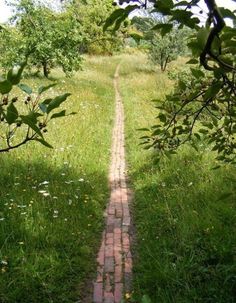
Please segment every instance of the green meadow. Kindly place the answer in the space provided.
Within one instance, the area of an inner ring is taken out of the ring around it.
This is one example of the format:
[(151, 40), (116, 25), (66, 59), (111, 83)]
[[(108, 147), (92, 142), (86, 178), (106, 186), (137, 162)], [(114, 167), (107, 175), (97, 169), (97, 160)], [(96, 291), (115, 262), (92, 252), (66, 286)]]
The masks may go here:
[[(157, 165), (154, 150), (146, 150), (141, 146), (139, 137), (144, 134), (137, 129), (153, 125), (158, 112), (152, 99), (161, 99), (173, 89), (174, 81), (168, 78), (168, 71), (163, 73), (151, 67), (143, 53), (136, 53), (105, 57), (86, 57), (83, 70), (78, 72), (71, 78), (67, 78), (58, 70), (53, 70), (50, 80), (36, 77), (27, 77), (22, 81), (35, 89), (41, 85), (46, 85), (55, 80), (58, 84), (45, 93), (45, 99), (69, 91), (72, 95), (65, 104), (66, 110), (78, 114), (60, 119), (57, 123), (51, 124), (44, 138), (55, 148), (49, 149), (36, 143), (30, 143), (16, 150), (0, 155), (0, 303), (65, 303), (80, 302), (89, 290), (88, 283), (96, 274), (96, 257), (104, 224), (103, 213), (109, 196), (108, 175), (112, 131), (114, 116), (114, 98), (113, 77), (117, 64), (121, 61), (120, 78), (120, 90), (125, 107), (126, 149), (130, 184), (135, 196), (131, 206), (135, 233), (132, 249), (134, 258), (134, 276), (132, 295), (126, 294), (127, 302), (141, 303), (143, 295), (147, 295), (153, 303), (232, 303), (236, 301), (236, 244), (235, 167), (228, 165), (217, 170), (211, 169), (217, 165), (210, 147), (201, 141), (198, 152), (190, 147), (186, 146), (170, 159), (165, 158)], [(178, 69), (184, 61), (180, 60), (170, 65), (169, 71)]]

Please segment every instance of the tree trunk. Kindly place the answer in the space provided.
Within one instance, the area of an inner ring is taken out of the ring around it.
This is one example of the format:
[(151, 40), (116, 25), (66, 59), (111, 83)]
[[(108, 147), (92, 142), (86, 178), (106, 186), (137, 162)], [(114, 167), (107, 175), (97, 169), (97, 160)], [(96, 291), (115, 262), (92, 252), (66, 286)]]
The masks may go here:
[(46, 78), (48, 78), (49, 74), (49, 71), (47, 66), (47, 62), (45, 60), (43, 63), (42, 61), (43, 69), (43, 73)]

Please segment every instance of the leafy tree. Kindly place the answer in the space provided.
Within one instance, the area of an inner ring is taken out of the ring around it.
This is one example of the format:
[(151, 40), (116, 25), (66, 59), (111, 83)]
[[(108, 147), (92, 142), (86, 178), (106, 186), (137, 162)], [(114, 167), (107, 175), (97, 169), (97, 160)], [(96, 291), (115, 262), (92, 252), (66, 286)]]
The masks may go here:
[[(230, 18), (235, 21), (235, 14), (229, 10), (222, 7), (217, 7), (215, 0), (205, 0), (208, 10), (207, 18), (204, 26), (200, 27), (200, 21), (199, 17), (195, 16), (192, 9), (195, 8), (201, 13), (201, 9), (198, 5), (200, 0), (190, 1), (152, 0), (153, 9), (156, 13), (160, 13), (169, 18), (169, 23), (158, 25), (160, 32), (167, 34), (173, 27), (173, 22), (175, 22), (179, 28), (186, 26), (192, 29), (196, 33), (189, 44), (192, 53), (192, 57), (188, 64), (194, 64), (186, 78), (178, 81), (174, 94), (167, 96), (165, 100), (158, 103), (159, 114), (155, 126), (151, 127), (143, 138), (148, 148), (153, 147), (161, 154), (171, 155), (178, 147), (187, 142), (191, 142), (194, 147), (197, 147), (197, 142), (204, 139), (209, 143), (213, 150), (218, 153), (217, 159), (226, 162), (236, 163), (236, 144), (235, 140), (236, 124), (236, 85), (235, 81), (236, 43), (236, 29), (225, 25), (224, 18)], [(106, 22), (110, 26), (115, 24), (119, 18), (123, 18), (135, 9), (141, 9), (147, 6), (147, 0), (143, 3), (140, 1), (131, 1), (136, 5), (129, 6), (124, 9), (119, 8), (117, 13), (113, 13)], [(130, 1), (122, 0), (120, 4)]]
[[(60, 65), (66, 74), (70, 74), (74, 70), (80, 69), (81, 63), (81, 57), (79, 52), (79, 48), (82, 38), (78, 22), (74, 13), (72, 10), (58, 12), (54, 11), (45, 5), (35, 0), (22, 0), (15, 2), (11, 2), (11, 4), (15, 9), (15, 14), (11, 20), (15, 24), (14, 29), (10, 28), (8, 29), (8, 33), (3, 34), (3, 38), (8, 39), (9, 35), (18, 34), (22, 41), (17, 41), (17, 46), (7, 48), (7, 52), (3, 53), (4, 57), (2, 65), (7, 65), (12, 62), (17, 62), (19, 57), (23, 56), (28, 57), (28, 64), (31, 66), (42, 67), (44, 75), (48, 77), (51, 68), (56, 65)], [(3, 44), (7, 45), (7, 40)]]
[(82, 48), (83, 52), (91, 54), (111, 54), (115, 51), (120, 50), (123, 45), (123, 39), (124, 29), (115, 32), (113, 31), (103, 31), (103, 25), (110, 14), (114, 11), (114, 7), (110, 0), (88, 0), (84, 1), (76, 0), (72, 2), (72, 6), (77, 12), (77, 17), (82, 27), (83, 35), (83, 41)]
[(162, 16), (149, 14), (149, 16), (145, 17), (135, 17), (132, 23), (136, 25), (139, 31), (143, 31), (143, 39), (146, 46), (149, 52), (149, 58), (155, 65), (158, 64), (160, 65), (162, 71), (165, 71), (168, 63), (176, 59), (180, 55), (186, 54), (187, 48), (187, 38), (190, 33), (186, 28), (180, 29), (173, 28), (168, 34), (164, 35), (155, 29), (159, 29), (162, 25), (165, 20)]

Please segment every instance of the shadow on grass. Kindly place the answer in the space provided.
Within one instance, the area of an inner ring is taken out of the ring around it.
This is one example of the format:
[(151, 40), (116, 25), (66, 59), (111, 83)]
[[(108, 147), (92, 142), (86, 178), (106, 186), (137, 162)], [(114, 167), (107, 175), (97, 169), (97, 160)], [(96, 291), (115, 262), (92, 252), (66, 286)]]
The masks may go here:
[(84, 281), (88, 274), (95, 269), (95, 253), (100, 241), (103, 224), (103, 210), (106, 203), (108, 194), (107, 177), (95, 171), (86, 174), (82, 171), (74, 171), (67, 162), (61, 167), (48, 166), (42, 159), (38, 163), (29, 161), (26, 163), (9, 155), (0, 158), (1, 173), (0, 178), (0, 299), (1, 303), (52, 302), (75, 302), (79, 298)]
[[(135, 291), (138, 299), (145, 293), (152, 297), (152, 302), (166, 303), (205, 302), (219, 303), (236, 301), (236, 268), (235, 259), (236, 247), (235, 243), (236, 221), (235, 190), (235, 169), (231, 167), (224, 167), (215, 171), (211, 169), (213, 162), (209, 157), (204, 156), (205, 152), (200, 155), (188, 150), (157, 167), (151, 161), (134, 173), (130, 178), (134, 180), (135, 194), (135, 223), (137, 228), (138, 238), (137, 248), (138, 252), (135, 262)], [(234, 193), (225, 199), (219, 200), (223, 193)]]

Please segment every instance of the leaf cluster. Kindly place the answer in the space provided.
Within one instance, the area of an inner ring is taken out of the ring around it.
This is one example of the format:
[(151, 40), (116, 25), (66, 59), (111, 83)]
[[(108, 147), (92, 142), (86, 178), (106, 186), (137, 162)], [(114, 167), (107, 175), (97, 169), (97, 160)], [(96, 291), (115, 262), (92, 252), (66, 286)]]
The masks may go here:
[[(44, 138), (44, 136), (47, 132), (47, 127), (50, 121), (57, 118), (67, 116), (66, 110), (62, 110), (58, 112), (53, 112), (59, 108), (61, 104), (65, 102), (70, 95), (69, 93), (54, 97), (56, 98), (43, 99), (43, 93), (57, 84), (55, 83), (45, 86), (39, 87), (38, 91), (35, 94), (32, 89), (28, 85), (21, 83), (21, 75), (27, 63), (23, 63), (10, 69), (6, 76), (0, 78), (0, 92), (1, 96), (0, 103), (0, 122), (1, 126), (0, 133), (0, 152), (6, 152), (19, 147), (30, 141), (37, 141), (47, 147), (53, 148)], [(13, 89), (15, 87), (24, 92), (25, 97), (19, 98)], [(74, 114), (73, 112), (68, 115)]]

